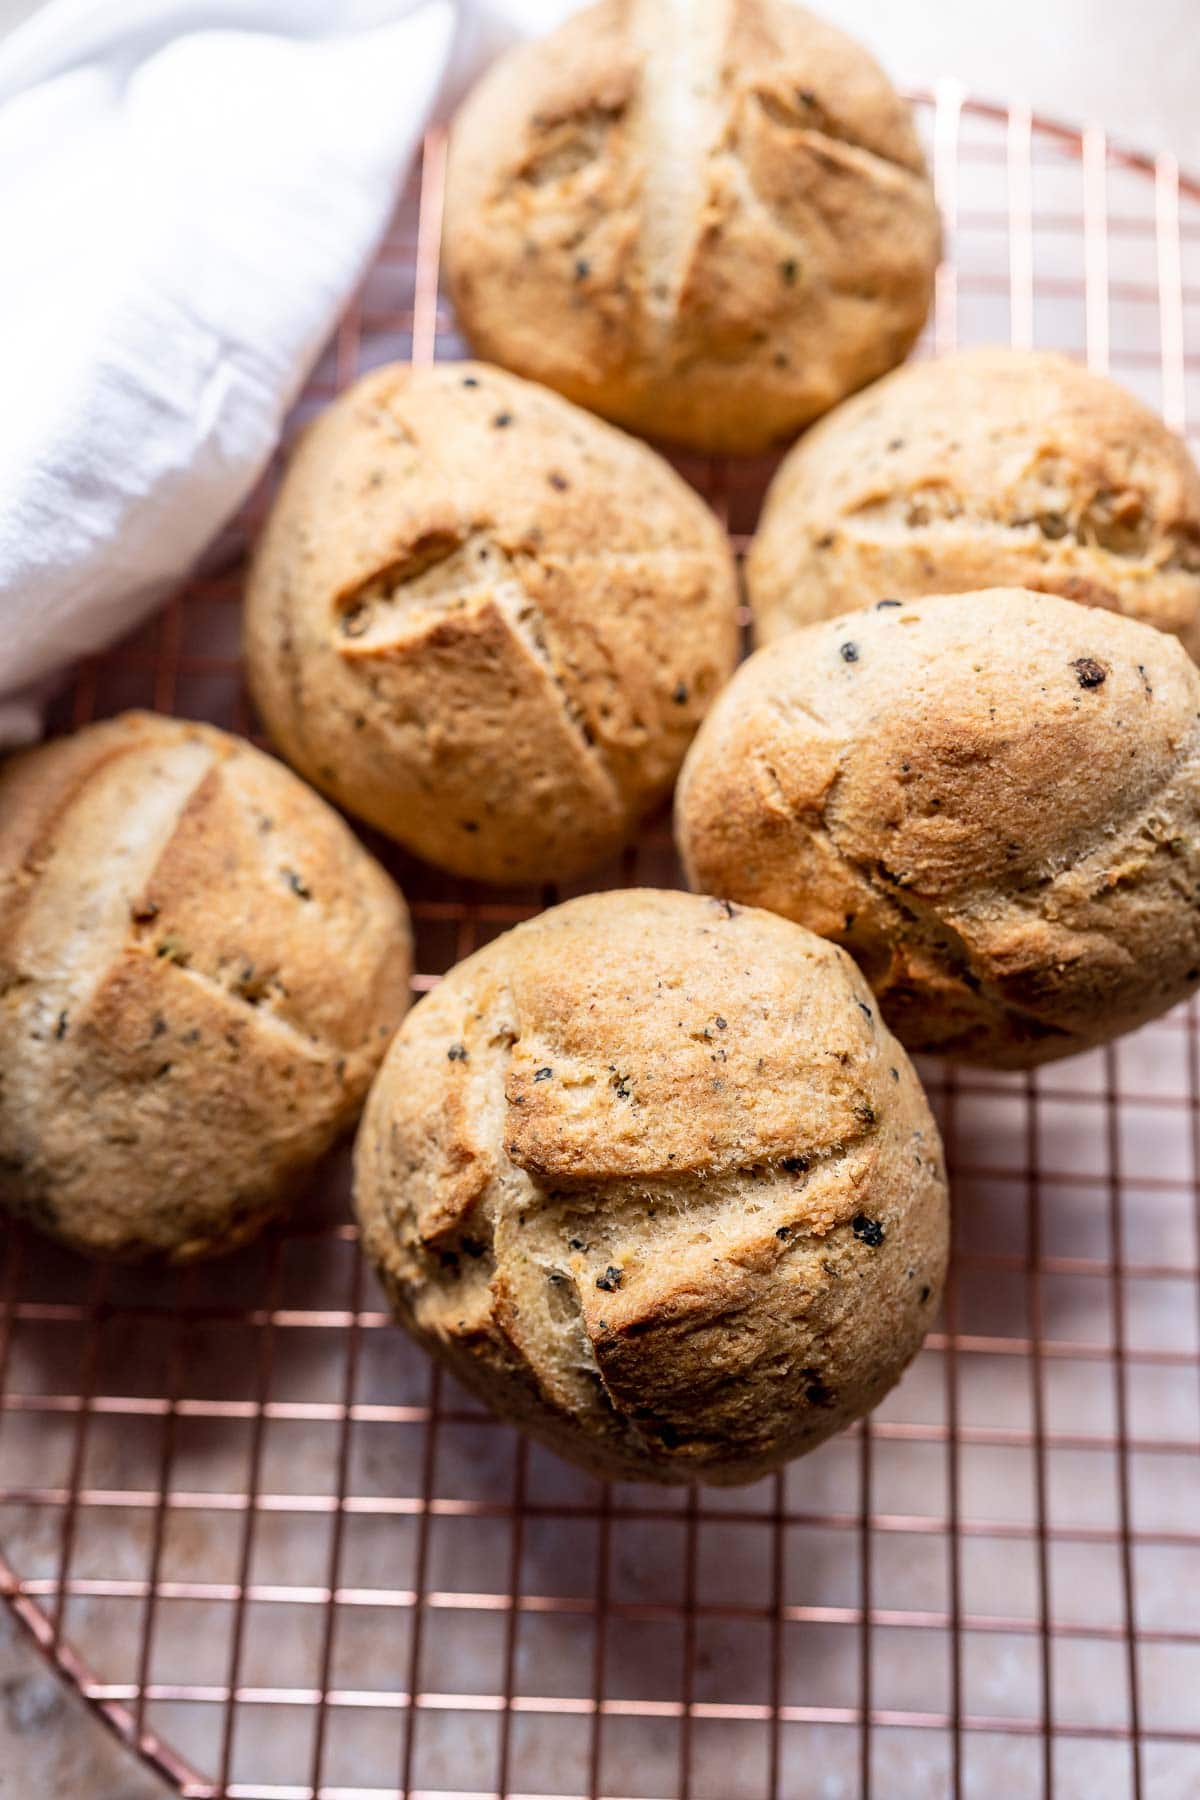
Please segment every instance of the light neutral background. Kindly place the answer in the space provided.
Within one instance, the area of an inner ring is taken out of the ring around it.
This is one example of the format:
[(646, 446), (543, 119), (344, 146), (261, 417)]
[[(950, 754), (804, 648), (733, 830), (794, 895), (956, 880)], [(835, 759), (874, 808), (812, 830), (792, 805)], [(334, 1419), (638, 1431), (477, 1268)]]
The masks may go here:
[(908, 85), (928, 86), (937, 75), (958, 75), (979, 98), (1025, 103), (1069, 124), (1102, 123), (1116, 136), (1145, 149), (1174, 151), (1184, 163), (1200, 170), (1200, 107), (1197, 103), (1197, 80), (1200, 75), (1200, 7), (1195, 0), (920, 0), (818, 0), (814, 7), (869, 44), (896, 78)]
[[(1024, 102), (1067, 122), (1103, 122), (1115, 136), (1145, 148), (1174, 150), (1184, 164), (1200, 174), (1200, 105), (1196, 101), (1200, 65), (1200, 0), (948, 0), (832, 0), (820, 10), (868, 43), (900, 82), (928, 87), (940, 76), (958, 76), (979, 97)], [(141, 1800), (161, 1792), (157, 1784), (141, 1773), (73, 1697), (66, 1694), (0, 1608), (0, 1798), (8, 1800)], [(0, 35), (41, 5), (43, 0), (0, 0)]]

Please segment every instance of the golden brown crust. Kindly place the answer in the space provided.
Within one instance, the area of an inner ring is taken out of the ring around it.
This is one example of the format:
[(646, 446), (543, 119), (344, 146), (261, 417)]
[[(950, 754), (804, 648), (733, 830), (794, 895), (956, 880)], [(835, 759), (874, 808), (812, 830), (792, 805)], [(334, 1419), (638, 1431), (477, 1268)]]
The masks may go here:
[(444, 258), (459, 321), (478, 353), (539, 380), (632, 430), (714, 451), (756, 452), (786, 439), (841, 398), (904, 359), (925, 320), (941, 241), (936, 210), (908, 109), (865, 49), (787, 0), (601, 0), (543, 40), (514, 49), (488, 71), (455, 119), (447, 186)]
[(385, 367), (360, 380), (304, 435), (255, 556), (247, 593), (246, 654), (255, 696), (276, 742), (299, 771), (345, 806), (434, 863), (480, 880), (540, 882), (571, 877), (616, 850), (671, 787), (696, 724), (736, 659), (736, 586), (728, 544), (711, 512), (660, 457), (544, 390), (481, 364)]
[(413, 1010), (374, 1084), (356, 1146), (356, 1200), (365, 1244), (401, 1320), (492, 1405), (598, 1475), (667, 1481), (741, 1482), (816, 1444), (876, 1403), (913, 1356), (935, 1312), (946, 1256), (946, 1195), (937, 1133), (911, 1065), (878, 1018), (865, 983), (841, 951), (771, 915), (677, 893), (636, 890), (590, 895), (542, 914), (471, 956)]
[(805, 437), (784, 462), (771, 488), (747, 565), (747, 581), (759, 642), (886, 595), (900, 597), (1020, 586), (1120, 612), (1176, 634), (1194, 657), (1200, 656), (1200, 476), (1185, 446), (1155, 414), (1121, 387), (1056, 354), (984, 348), (900, 370), (840, 408)]
[(88, 1254), (117, 1257), (160, 1255), (179, 1262), (229, 1249), (257, 1234), (315, 1161), (352, 1121), (409, 996), (410, 949), (407, 913), (399, 893), (337, 816), (273, 759), (211, 727), (133, 712), (13, 759), (0, 770), (0, 1202)]
[(843, 945), (858, 958), (892, 1027), (908, 1046), (1001, 1067), (1024, 1067), (1098, 1044), (1162, 1012), (1191, 990), (1200, 972), (1200, 676), (1176, 641), (1140, 623), (1045, 595), (999, 591), (880, 605), (785, 636), (750, 658), (714, 708), (686, 763), (675, 803), (680, 848), (694, 886), (783, 913)]

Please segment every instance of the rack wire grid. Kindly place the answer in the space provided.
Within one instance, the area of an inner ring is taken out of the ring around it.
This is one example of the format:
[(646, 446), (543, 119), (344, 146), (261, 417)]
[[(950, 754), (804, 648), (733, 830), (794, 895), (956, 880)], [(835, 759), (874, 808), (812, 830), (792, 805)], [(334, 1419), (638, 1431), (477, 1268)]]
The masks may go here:
[[(4, 1240), (0, 1347), (0, 1591), (45, 1651), (130, 1746), (189, 1800), (515, 1800), (516, 1795), (657, 1800), (808, 1800), (808, 1796), (1189, 1796), (1200, 1794), (1200, 1043), (1192, 1006), (1112, 1048), (1023, 1077), (923, 1069), (944, 1128), (953, 1183), (956, 1250), (943, 1314), (907, 1378), (870, 1420), (780, 1473), (743, 1490), (711, 1492), (599, 1486), (492, 1420), (390, 1325), (349, 1225), (345, 1160), (333, 1164), (296, 1218), (238, 1258), (169, 1275), (89, 1266), (11, 1226)], [(1167, 154), (1153, 160), (945, 86), (915, 100), (931, 153), (949, 244), (925, 350), (996, 339), (1062, 348), (1127, 382), (1181, 430), (1200, 415), (1200, 190)], [(135, 703), (252, 731), (237, 655), (242, 552), (267, 503), (269, 479), (184, 592), (131, 640), (82, 669), (55, 722), (68, 728)], [(380, 255), (295, 410), (293, 428), (366, 366), (460, 352), (437, 282), (444, 140), (433, 134)], [(416, 922), (419, 994), (471, 949), (559, 896), (552, 890), (497, 894), (448, 880), (372, 842), (402, 879)], [(769, 468), (685, 457), (680, 464), (745, 544)], [(664, 818), (598, 884), (679, 881)]]

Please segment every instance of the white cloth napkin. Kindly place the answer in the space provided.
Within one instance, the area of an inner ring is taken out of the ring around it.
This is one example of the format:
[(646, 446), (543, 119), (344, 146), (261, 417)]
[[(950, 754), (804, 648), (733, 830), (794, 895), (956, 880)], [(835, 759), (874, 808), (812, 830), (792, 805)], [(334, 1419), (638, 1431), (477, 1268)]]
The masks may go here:
[(379, 241), (422, 130), (490, 54), (517, 33), (546, 28), (571, 8), (571, 0), (55, 0), (0, 46), (0, 749), (37, 735), (41, 701), (75, 659), (114, 640), (146, 614), (182, 576), (252, 488), (275, 444), (283, 417)]

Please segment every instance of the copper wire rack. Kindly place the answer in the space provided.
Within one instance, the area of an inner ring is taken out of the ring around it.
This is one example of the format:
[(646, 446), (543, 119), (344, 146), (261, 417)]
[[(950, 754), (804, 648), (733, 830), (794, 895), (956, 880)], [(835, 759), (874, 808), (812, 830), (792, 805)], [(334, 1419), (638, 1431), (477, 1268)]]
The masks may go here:
[[(0, 1279), (0, 1591), (42, 1648), (138, 1755), (190, 1800), (517, 1800), (808, 1800), (808, 1796), (1196, 1796), (1200, 1789), (1200, 1047), (1193, 1006), (1113, 1047), (1023, 1078), (923, 1068), (943, 1125), (953, 1182), (956, 1243), (944, 1313), (904, 1383), (868, 1421), (785, 1471), (744, 1490), (674, 1492), (595, 1484), (489, 1417), (391, 1326), (354, 1243), (344, 1158), (329, 1167), (298, 1215), (252, 1251), (176, 1275), (91, 1267), (16, 1228), (5, 1231)], [(949, 84), (916, 99), (946, 221), (948, 250), (924, 351), (997, 340), (1070, 350), (1143, 394), (1180, 431), (1200, 417), (1200, 191), (1166, 154), (1153, 160), (1016, 111), (980, 104)], [(62, 728), (140, 704), (254, 733), (237, 660), (242, 554), (270, 493), (270, 477), (188, 587), (146, 629), (83, 668), (53, 721)], [(366, 366), (460, 353), (437, 277), (444, 142), (433, 134), (379, 256), (305, 390), (290, 430)], [(419, 994), (478, 944), (559, 897), (557, 890), (494, 893), (440, 877), (371, 841), (402, 879), (416, 920)], [(680, 464), (744, 544), (769, 469), (686, 457)], [(679, 882), (665, 818), (593, 885)]]

